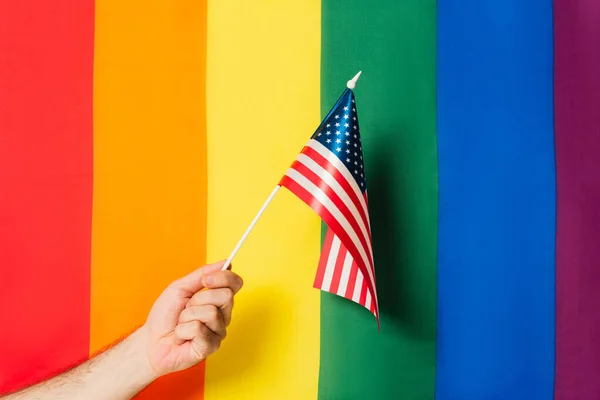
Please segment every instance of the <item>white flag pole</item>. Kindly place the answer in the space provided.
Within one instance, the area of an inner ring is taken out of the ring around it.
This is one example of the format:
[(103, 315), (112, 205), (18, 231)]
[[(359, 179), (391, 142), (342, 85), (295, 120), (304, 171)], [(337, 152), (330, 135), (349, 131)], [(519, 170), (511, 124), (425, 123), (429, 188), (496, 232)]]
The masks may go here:
[[(279, 185), (277, 185), (265, 202), (239, 241), (229, 257), (223, 266), (222, 270), (228, 269), (233, 259), (234, 258), (244, 242), (247, 238), (261, 216), (262, 216), (266, 209), (273, 199), (278, 191), (282, 187)], [(363, 71), (359, 71), (352, 79), (347, 82), (347, 89), (354, 90), (357, 82), (362, 72)]]
[(281, 187), (280, 185), (277, 185), (265, 202), (257, 214), (236, 246), (224, 265), (223, 264), (222, 270), (226, 270), (230, 266), (233, 259), (237, 253), (255, 225), (275, 196), (278, 191)]

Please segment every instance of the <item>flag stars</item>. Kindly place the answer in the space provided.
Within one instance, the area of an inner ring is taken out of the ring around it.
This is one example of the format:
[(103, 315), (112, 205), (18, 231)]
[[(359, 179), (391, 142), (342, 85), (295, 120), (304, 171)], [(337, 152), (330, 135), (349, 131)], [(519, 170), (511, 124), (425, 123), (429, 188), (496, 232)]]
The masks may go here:
[(356, 181), (361, 191), (365, 190), (366, 186), (366, 176), (364, 165), (358, 120), (358, 116), (356, 112), (356, 106), (348, 100), (347, 102), (331, 112), (329, 119), (324, 122), (322, 130), (317, 132), (314, 138), (328, 148), (330, 152), (336, 155), (339, 159), (347, 168)]

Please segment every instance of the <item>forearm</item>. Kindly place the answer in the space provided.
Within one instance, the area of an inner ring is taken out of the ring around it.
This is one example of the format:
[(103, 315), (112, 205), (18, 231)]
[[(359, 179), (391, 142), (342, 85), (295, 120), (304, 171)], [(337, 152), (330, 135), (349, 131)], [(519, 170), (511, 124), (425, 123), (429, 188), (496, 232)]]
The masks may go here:
[(0, 400), (100, 400), (125, 400), (131, 398), (156, 378), (155, 374), (149, 364), (144, 341), (140, 330), (133, 333), (115, 346), (67, 372), (49, 380), (30, 387), (22, 391), (0, 398)]

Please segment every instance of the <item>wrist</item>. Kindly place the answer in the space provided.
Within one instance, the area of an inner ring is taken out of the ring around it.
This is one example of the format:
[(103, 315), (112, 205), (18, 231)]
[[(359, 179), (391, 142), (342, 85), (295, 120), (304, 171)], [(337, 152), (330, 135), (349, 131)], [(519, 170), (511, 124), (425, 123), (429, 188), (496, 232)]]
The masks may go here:
[(128, 341), (127, 346), (129, 347), (128, 352), (131, 357), (133, 372), (140, 383), (145, 385), (150, 383), (160, 377), (160, 374), (152, 367), (148, 353), (148, 347), (149, 347), (147, 331), (145, 326), (142, 326), (132, 333), (126, 340)]

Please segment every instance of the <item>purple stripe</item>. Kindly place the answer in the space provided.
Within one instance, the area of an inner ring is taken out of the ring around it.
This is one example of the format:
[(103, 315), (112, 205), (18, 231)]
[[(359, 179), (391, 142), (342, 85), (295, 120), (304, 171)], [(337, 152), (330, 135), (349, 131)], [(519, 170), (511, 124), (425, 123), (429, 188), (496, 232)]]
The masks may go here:
[(556, 365), (555, 396), (556, 400), (584, 400), (597, 399), (600, 394), (600, 2), (596, 0), (555, 0), (555, 123), (557, 178), (556, 328)]

